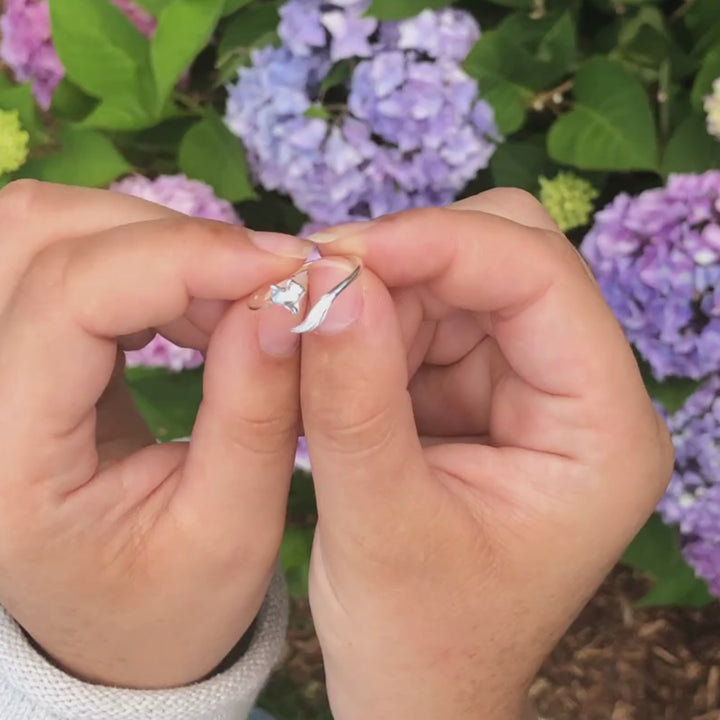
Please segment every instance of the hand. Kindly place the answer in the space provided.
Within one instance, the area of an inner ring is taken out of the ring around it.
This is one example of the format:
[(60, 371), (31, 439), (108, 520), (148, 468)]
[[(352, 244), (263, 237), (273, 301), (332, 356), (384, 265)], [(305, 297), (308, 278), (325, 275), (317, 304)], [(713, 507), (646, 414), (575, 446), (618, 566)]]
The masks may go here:
[[(530, 195), (498, 189), (446, 209), (409, 211), (374, 223), (332, 229), (321, 238), (323, 253), (362, 255), (367, 271), (338, 301), (325, 328), (302, 341), (301, 405), (317, 490), (319, 516), (311, 565), (311, 603), (325, 661), (330, 699), (335, 719), (516, 720), (527, 712), (526, 691), (539, 666), (661, 497), (672, 467), (670, 440), (647, 395), (630, 348), (579, 255)], [(338, 280), (319, 268), (310, 280), (313, 293)]]
[[(0, 456), (0, 601), (51, 658), (69, 672), (90, 681), (129, 687), (168, 687), (198, 680), (216, 667), (248, 629), (261, 606), (272, 572), (283, 529), (287, 490), (297, 437), (299, 365), (296, 341), (286, 332), (294, 320), (278, 307), (252, 314), (240, 298), (297, 270), (310, 244), (289, 237), (283, 257), (259, 248), (284, 241), (223, 224), (192, 220), (157, 206), (118, 194), (22, 182), (0, 192), (3, 239), (0, 248), (0, 398)], [(203, 401), (191, 443), (156, 445), (138, 415), (122, 379), (117, 337), (124, 347), (142, 345), (157, 329), (175, 341), (207, 351)]]

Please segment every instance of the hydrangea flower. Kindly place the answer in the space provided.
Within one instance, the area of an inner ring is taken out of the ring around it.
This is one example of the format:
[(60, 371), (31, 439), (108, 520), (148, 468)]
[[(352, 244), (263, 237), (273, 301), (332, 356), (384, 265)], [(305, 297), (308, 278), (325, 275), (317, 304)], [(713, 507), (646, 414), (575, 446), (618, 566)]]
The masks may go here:
[(713, 89), (711, 94), (704, 99), (704, 108), (707, 115), (707, 125), (708, 133), (720, 140), (720, 77), (713, 82)]
[(203, 354), (193, 348), (184, 348), (176, 345), (160, 335), (156, 335), (146, 346), (139, 350), (126, 352), (126, 367), (165, 368), (174, 372), (196, 368), (202, 365), (204, 361)]
[[(112, 185), (111, 190), (127, 194), (159, 204), (181, 213), (194, 217), (237, 224), (241, 222), (230, 203), (217, 197), (209, 186), (201, 182), (191, 180), (183, 175), (169, 176), (161, 176), (154, 180), (135, 175), (126, 178)], [(203, 364), (203, 356), (198, 350), (179, 347), (158, 334), (150, 343), (140, 350), (126, 353), (127, 366), (165, 367), (173, 371), (195, 368)]]
[(564, 232), (588, 224), (591, 218), (593, 209), (593, 201), (598, 197), (598, 192), (589, 181), (579, 177), (571, 172), (560, 172), (552, 179), (539, 177), (540, 191), (540, 200), (561, 231)]
[(679, 526), (684, 556), (699, 575), (706, 579), (713, 594), (720, 596), (720, 375), (714, 375), (690, 397), (682, 408), (667, 420), (673, 439), (676, 456), (674, 473), (668, 490), (657, 508), (666, 523)]
[(28, 154), (29, 134), (22, 128), (18, 112), (14, 110), (8, 111), (0, 109), (0, 174), (12, 172), (21, 167), (27, 159)]
[[(45, 109), (49, 109), (54, 91), (64, 76), (65, 72), (52, 42), (50, 16), (48, 0), (6, 0), (3, 14), (0, 18), (0, 31), (2, 38), (0, 45), (0, 57), (12, 70), (18, 82), (33, 81), (33, 92), (39, 105)], [(150, 35), (154, 32), (155, 22), (153, 17), (129, 0), (110, 0), (121, 9), (143, 34)]]
[(311, 466), (307, 441), (305, 437), (299, 437), (295, 461), (295, 465), (296, 469), (306, 472), (311, 472)]
[(237, 83), (229, 85), (226, 124), (245, 144), (255, 175), (266, 188), (287, 193), (314, 223), (324, 225), (373, 217), (409, 208), (449, 203), (489, 160), (499, 139), (491, 106), (477, 99), (478, 84), (463, 72), (461, 63), (480, 34), (474, 18), (462, 10), (426, 11), (409, 20), (389, 23), (363, 16), (370, 0), (290, 0), (281, 9), (281, 47), (267, 47), (254, 52), (252, 66), (240, 69)]
[(700, 175), (672, 175), (664, 188), (649, 190), (634, 198), (623, 193), (596, 215), (594, 225), (584, 241), (581, 249), (595, 273), (606, 299), (626, 331), (627, 336), (650, 365), (656, 378), (661, 380), (672, 375), (699, 379), (720, 368), (720, 171), (710, 171)]
[(164, 175), (152, 180), (140, 175), (131, 175), (113, 184), (110, 189), (155, 203), (192, 217), (238, 224), (242, 224), (230, 202), (216, 196), (212, 188), (203, 182), (192, 180), (183, 175)]

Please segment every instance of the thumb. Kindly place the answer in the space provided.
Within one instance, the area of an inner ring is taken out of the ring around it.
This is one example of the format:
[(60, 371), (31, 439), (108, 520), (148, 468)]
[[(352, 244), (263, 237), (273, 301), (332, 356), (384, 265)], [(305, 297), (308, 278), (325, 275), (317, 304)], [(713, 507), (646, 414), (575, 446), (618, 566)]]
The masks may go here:
[[(407, 391), (408, 376), (406, 356), (400, 327), (391, 296), (381, 281), (370, 271), (365, 270), (335, 301), (326, 320), (317, 331), (302, 338), (301, 402), (305, 432), (307, 437), (317, 495), (319, 523), (322, 532), (338, 533), (340, 543), (347, 539), (387, 536), (386, 527), (396, 525), (398, 513), (410, 500), (417, 506), (424, 491), (432, 491), (414, 421), (411, 399)], [(311, 302), (345, 279), (355, 266), (344, 259), (332, 258), (319, 263), (312, 269), (309, 285)]]

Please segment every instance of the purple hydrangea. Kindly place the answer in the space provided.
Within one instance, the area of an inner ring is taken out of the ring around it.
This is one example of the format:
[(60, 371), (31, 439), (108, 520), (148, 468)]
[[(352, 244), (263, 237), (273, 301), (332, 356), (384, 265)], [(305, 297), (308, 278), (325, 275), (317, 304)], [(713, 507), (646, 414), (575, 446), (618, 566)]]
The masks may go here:
[(311, 466), (307, 441), (305, 437), (299, 437), (298, 442), (295, 463), (296, 469), (306, 472), (311, 472)]
[(233, 224), (242, 224), (230, 202), (217, 197), (210, 186), (202, 182), (190, 179), (183, 175), (164, 175), (152, 180), (140, 175), (133, 175), (113, 184), (110, 189), (155, 203), (192, 217), (225, 222)]
[[(313, 222), (324, 225), (379, 216), (405, 209), (447, 203), (488, 163), (499, 137), (490, 105), (477, 99), (478, 84), (463, 72), (460, 64), (480, 34), (474, 18), (462, 10), (427, 11), (407, 21), (389, 23), (363, 17), (370, 0), (290, 0), (281, 8), (281, 47), (268, 47), (254, 52), (252, 66), (240, 69), (238, 82), (230, 86), (225, 122), (245, 144), (254, 171), (262, 186), (288, 194)], [(329, 76), (335, 81), (322, 84)]]
[[(52, 42), (50, 16), (48, 0), (6, 0), (4, 10), (0, 20), (0, 31), (2, 38), (0, 45), (0, 57), (12, 70), (18, 82), (32, 81), (34, 94), (39, 105), (45, 109), (49, 109), (54, 91), (64, 76), (65, 72)], [(143, 34), (150, 35), (154, 32), (155, 22), (153, 17), (129, 0), (110, 0), (122, 10)]]
[(582, 245), (582, 251), (594, 271), (606, 299), (621, 323), (630, 340), (650, 365), (656, 378), (661, 379), (674, 375), (698, 379), (720, 369), (720, 171), (710, 171), (700, 175), (672, 175), (664, 188), (649, 190), (636, 197), (621, 194), (608, 206), (596, 214), (595, 223)]
[[(216, 196), (211, 187), (201, 182), (191, 180), (183, 175), (169, 176), (161, 176), (154, 180), (137, 175), (126, 178), (112, 185), (111, 190), (134, 196), (166, 207), (181, 213), (194, 217), (237, 224), (241, 222), (230, 203)], [(125, 353), (128, 366), (165, 367), (173, 371), (178, 371), (197, 367), (203, 363), (203, 356), (198, 350), (179, 347), (158, 334), (149, 344), (140, 350)]]
[(665, 522), (679, 527), (684, 555), (700, 576), (706, 579), (713, 594), (720, 596), (720, 374), (713, 376), (691, 396), (682, 408), (667, 419), (673, 439), (676, 456), (674, 473), (666, 494), (657, 508)]

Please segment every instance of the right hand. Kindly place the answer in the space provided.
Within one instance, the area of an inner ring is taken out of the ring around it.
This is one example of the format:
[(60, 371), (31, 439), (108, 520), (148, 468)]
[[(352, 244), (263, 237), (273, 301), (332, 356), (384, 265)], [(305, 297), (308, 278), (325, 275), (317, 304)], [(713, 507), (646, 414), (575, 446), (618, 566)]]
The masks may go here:
[[(300, 266), (310, 245), (290, 237), (294, 257), (277, 255), (256, 246), (245, 228), (191, 219), (144, 201), (108, 192), (20, 182), (0, 192), (0, 214), (3, 230), (0, 245), (0, 452), (0, 601), (49, 656), (66, 671), (91, 682), (141, 688), (178, 686), (196, 681), (212, 671), (250, 627), (265, 597), (280, 543), (297, 436), (299, 366), (296, 339), (287, 332), (294, 320), (279, 307), (252, 313), (242, 299), (262, 285), (288, 276)], [(142, 345), (157, 329), (176, 342), (207, 351), (203, 401), (191, 443), (157, 445), (140, 418), (122, 379), (122, 347)]]
[[(361, 255), (367, 268), (332, 308), (324, 326), (303, 340), (301, 402), (317, 493), (319, 517), (311, 561), (310, 600), (323, 653), (329, 694), (335, 720), (516, 720), (526, 716), (527, 689), (540, 664), (658, 502), (672, 470), (672, 445), (649, 398), (626, 338), (575, 251), (534, 198), (511, 190), (496, 190), (448, 208), (410, 211), (369, 223), (327, 230), (323, 254)], [(310, 294), (322, 292), (345, 275), (317, 269), (311, 276)]]

